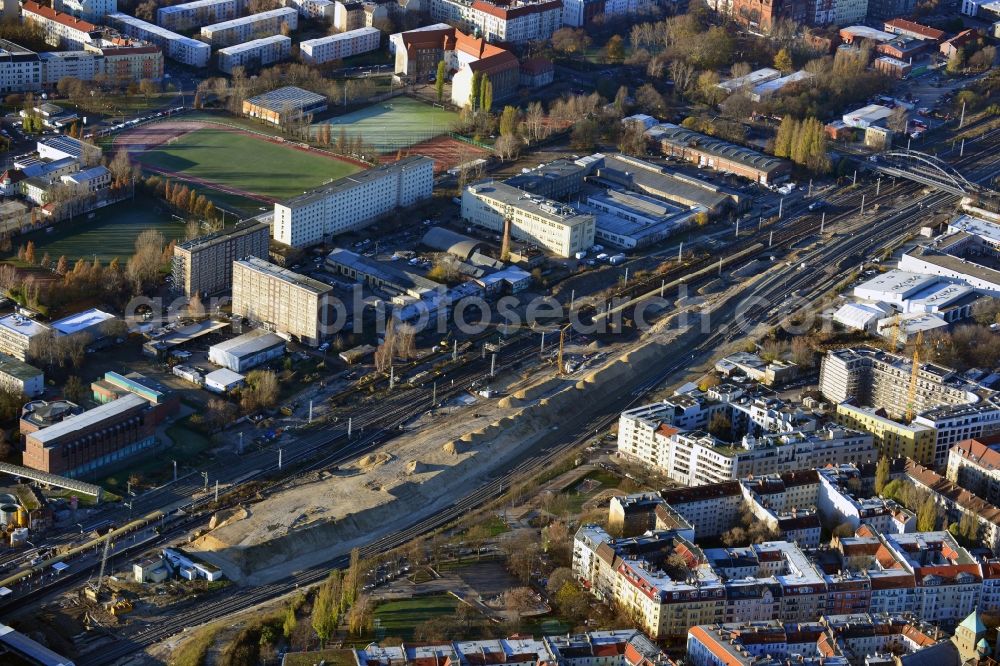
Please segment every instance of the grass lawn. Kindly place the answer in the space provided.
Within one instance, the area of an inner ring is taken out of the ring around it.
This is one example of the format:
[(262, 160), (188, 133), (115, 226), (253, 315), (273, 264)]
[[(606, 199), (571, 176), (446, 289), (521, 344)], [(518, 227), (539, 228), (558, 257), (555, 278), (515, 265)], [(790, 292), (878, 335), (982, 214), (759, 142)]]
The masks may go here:
[(284, 654), (283, 666), (314, 666), (319, 663), (323, 662), (329, 666), (354, 666), (356, 662), (353, 651), (348, 649), (328, 649), (319, 651), (305, 652), (294, 652)]
[(453, 614), (459, 601), (451, 595), (443, 594), (389, 602), (379, 605), (374, 612), (375, 618), (379, 625), (378, 633), (382, 636), (400, 637), (407, 641), (412, 640), (415, 627), (425, 621), (434, 617)]
[(166, 432), (173, 442), (172, 447), (137, 462), (102, 479), (99, 484), (107, 489), (123, 494), (127, 489), (127, 481), (133, 473), (140, 475), (143, 484), (159, 485), (172, 479), (173, 473), (172, 460), (177, 459), (179, 466), (197, 466), (201, 456), (211, 447), (211, 441), (206, 436), (185, 426), (182, 421), (167, 428)]
[(367, 144), (373, 145), (380, 153), (393, 152), (451, 131), (459, 113), (408, 97), (400, 96), (342, 115), (332, 117), (313, 125), (313, 134), (315, 138), (318, 126), (325, 124), (331, 125), (331, 141), (337, 141), (342, 127), (350, 140), (359, 135)]
[(360, 170), (357, 166), (327, 156), (306, 152), (246, 135), (215, 128), (205, 128), (190, 133), (138, 156), (142, 164), (178, 173), (182, 177), (187, 176), (277, 199), (285, 199)]

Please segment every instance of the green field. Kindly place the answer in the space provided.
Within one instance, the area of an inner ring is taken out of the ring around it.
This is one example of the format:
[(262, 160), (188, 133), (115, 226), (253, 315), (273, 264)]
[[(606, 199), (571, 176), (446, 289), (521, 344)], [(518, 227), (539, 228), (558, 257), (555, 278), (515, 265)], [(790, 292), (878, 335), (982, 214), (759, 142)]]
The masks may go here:
[[(458, 604), (458, 600), (453, 596), (446, 594), (442, 594), (383, 603), (376, 608), (374, 614), (378, 624), (377, 635), (398, 637), (408, 641), (413, 639), (414, 629), (423, 622), (434, 617), (453, 614)], [(375, 640), (380, 636), (374, 636)]]
[(313, 131), (314, 138), (319, 125), (331, 124), (331, 138), (335, 141), (340, 135), (340, 128), (345, 127), (347, 138), (359, 136), (368, 144), (372, 145), (381, 153), (389, 153), (449, 132), (458, 118), (458, 113), (431, 105), (409, 97), (399, 96), (350, 113), (330, 118), (314, 125)]
[(205, 128), (189, 133), (137, 156), (141, 164), (177, 173), (180, 178), (188, 177), (276, 199), (285, 199), (360, 170), (353, 164), (315, 153), (306, 152), (246, 135), (221, 129)]
[(90, 259), (96, 256), (100, 262), (107, 263), (117, 256), (123, 264), (134, 252), (135, 239), (145, 229), (158, 229), (168, 241), (182, 238), (185, 230), (184, 223), (174, 218), (153, 198), (137, 194), (134, 200), (127, 200), (96, 211), (92, 217), (81, 215), (54, 225), (52, 233), (37, 231), (18, 237), (15, 242), (15, 247), (30, 240), (35, 243), (39, 256), (47, 251), (53, 259), (65, 254), (70, 261), (82, 258)]

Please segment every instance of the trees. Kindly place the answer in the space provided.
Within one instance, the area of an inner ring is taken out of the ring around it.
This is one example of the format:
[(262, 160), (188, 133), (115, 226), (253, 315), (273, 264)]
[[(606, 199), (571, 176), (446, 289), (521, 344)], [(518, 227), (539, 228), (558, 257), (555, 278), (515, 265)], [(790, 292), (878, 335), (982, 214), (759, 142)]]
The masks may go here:
[(880, 495), (889, 482), (890, 478), (890, 470), (888, 456), (883, 455), (879, 459), (876, 466), (874, 486), (876, 493)]
[(333, 570), (327, 579), (318, 589), (313, 604), (311, 619), (311, 625), (321, 642), (321, 647), (325, 646), (326, 641), (335, 633), (340, 621), (342, 607), (339, 599), (341, 588), (341, 574), (339, 570)]
[(623, 61), (625, 57), (624, 44), (623, 38), (619, 35), (615, 33), (609, 40), (606, 45), (606, 49), (607, 59), (613, 63), (619, 63)]
[(86, 391), (80, 378), (74, 374), (66, 378), (63, 388), (63, 397), (73, 403), (79, 404), (86, 395)]
[(901, 105), (893, 108), (887, 120), (887, 126), (896, 133), (905, 133), (907, 130), (909, 115), (906, 108)]
[(506, 611), (512, 615), (514, 628), (519, 629), (521, 624), (521, 620), (524, 614), (532, 610), (536, 606), (534, 593), (530, 588), (522, 586), (507, 590), (503, 596)]
[(732, 435), (732, 423), (728, 415), (723, 412), (716, 412), (710, 420), (708, 427), (709, 433), (716, 437), (725, 441), (731, 441)]
[(111, 173), (112, 179), (112, 187), (119, 188), (127, 184), (131, 179), (133, 175), (133, 169), (126, 149), (119, 149), (107, 167)]
[(815, 118), (810, 117), (800, 121), (786, 115), (780, 124), (775, 138), (773, 152), (775, 156), (789, 158), (795, 163), (805, 167), (813, 173), (828, 173), (832, 165), (826, 152), (826, 136), (821, 122)]
[(937, 507), (932, 497), (928, 496), (920, 506), (917, 515), (917, 525), (916, 529), (921, 532), (928, 531), (934, 531), (937, 526), (938, 518)]
[(551, 38), (551, 43), (554, 50), (566, 56), (575, 56), (580, 54), (588, 48), (591, 43), (591, 39), (583, 29), (578, 29), (566, 27), (555, 31)]
[(547, 133), (546, 114), (541, 102), (533, 101), (528, 106), (525, 115), (524, 126), (528, 141), (537, 141), (546, 137)]
[(442, 60), (438, 62), (435, 83), (435, 87), (438, 103), (442, 103), (445, 80), (447, 71), (446, 61)]
[(600, 127), (595, 119), (590, 118), (586, 118), (577, 123), (572, 130), (570, 143), (573, 148), (577, 150), (584, 150), (589, 151), (593, 150), (600, 135)]
[(628, 155), (641, 156), (645, 154), (646, 145), (645, 130), (644, 126), (638, 122), (626, 122), (620, 137), (618, 147), (620, 152)]
[(794, 65), (790, 54), (787, 48), (781, 48), (776, 54), (774, 58), (774, 67), (783, 73), (788, 73), (794, 71)]
[(505, 136), (509, 135), (514, 136), (518, 133), (518, 128), (520, 120), (520, 115), (518, 110), (515, 106), (506, 105), (503, 110), (500, 117), (499, 128), (501, 136)]
[(370, 631), (373, 625), (374, 617), (374, 604), (370, 597), (363, 595), (356, 600), (349, 610), (347, 619), (348, 623), (348, 630), (355, 635), (361, 635)]
[(261, 409), (272, 407), (277, 403), (280, 393), (279, 383), (276, 375), (273, 371), (257, 369), (247, 374), (245, 387), (241, 391), (241, 406), (244, 412), (249, 414)]
[(139, 234), (135, 242), (135, 252), (126, 265), (126, 275), (133, 286), (134, 293), (141, 293), (147, 285), (153, 282), (158, 275), (162, 262), (165, 240), (162, 233), (154, 229), (148, 229)]
[(482, 78), (481, 88), (479, 102), (479, 109), (484, 112), (488, 113), (491, 111), (493, 103), (493, 84), (488, 75), (484, 74)]
[(345, 609), (354, 603), (357, 598), (361, 585), (361, 565), (360, 552), (358, 548), (353, 548), (350, 554), (349, 565), (342, 583), (340, 604), (341, 609)]

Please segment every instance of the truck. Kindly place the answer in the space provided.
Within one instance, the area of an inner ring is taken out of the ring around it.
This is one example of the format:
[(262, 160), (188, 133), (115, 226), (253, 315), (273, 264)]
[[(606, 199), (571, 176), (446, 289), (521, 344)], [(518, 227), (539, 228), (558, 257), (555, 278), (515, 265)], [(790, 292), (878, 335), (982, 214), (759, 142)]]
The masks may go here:
[(617, 254), (612, 256), (608, 259), (608, 263), (612, 265), (620, 265), (626, 261), (626, 256), (623, 254)]
[(575, 257), (577, 260), (581, 260), (585, 258), (587, 256), (587, 252), (585, 251), (579, 251), (575, 253)]

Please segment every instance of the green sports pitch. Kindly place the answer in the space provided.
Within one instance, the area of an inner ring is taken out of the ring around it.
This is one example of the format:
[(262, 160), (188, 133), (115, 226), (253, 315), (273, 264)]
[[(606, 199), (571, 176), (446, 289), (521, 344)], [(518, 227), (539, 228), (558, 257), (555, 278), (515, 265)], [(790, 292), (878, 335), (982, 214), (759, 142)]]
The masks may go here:
[(173, 175), (177, 178), (210, 187), (214, 185), (232, 194), (247, 193), (280, 200), (285, 199), (360, 170), (360, 166), (328, 156), (269, 141), (242, 132), (207, 127), (189, 132), (135, 155), (143, 166)]
[(342, 127), (350, 140), (359, 135), (366, 144), (372, 145), (380, 153), (387, 153), (402, 149), (452, 131), (455, 122), (459, 117), (458, 113), (404, 96), (400, 96), (339, 116), (335, 116), (314, 125), (312, 129), (314, 138), (321, 125), (331, 125), (331, 141), (337, 141)]

